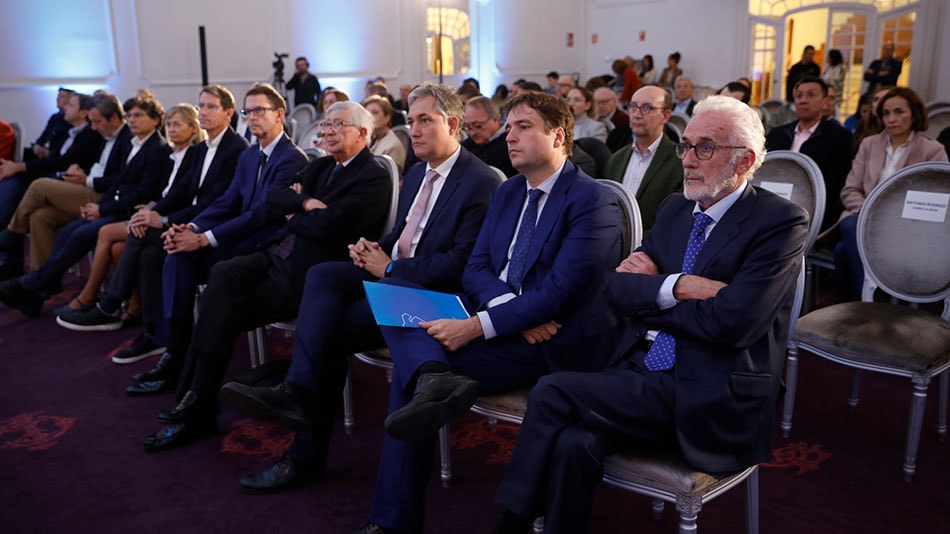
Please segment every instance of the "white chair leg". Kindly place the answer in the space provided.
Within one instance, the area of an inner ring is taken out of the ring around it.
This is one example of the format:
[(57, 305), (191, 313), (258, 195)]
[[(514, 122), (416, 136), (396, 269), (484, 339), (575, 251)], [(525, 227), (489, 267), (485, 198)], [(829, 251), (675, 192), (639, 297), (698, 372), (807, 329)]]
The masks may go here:
[(916, 375), (912, 377), (914, 388), (912, 398), (908, 431), (907, 441), (903, 471), (905, 481), (910, 482), (914, 474), (916, 467), (916, 460), (923, 420), (927, 390), (931, 377), (928, 375)]
[(266, 359), (266, 348), (263, 328), (258, 328), (247, 331), (251, 364), (252, 368), (264, 363)]
[(344, 423), (345, 433), (351, 435), (355, 424), (354, 422), (352, 401), (351, 376), (350, 367), (348, 366), (343, 392)]
[(677, 510), (680, 514), (680, 520), (678, 530), (679, 534), (695, 534), (697, 531), (697, 518), (702, 506), (702, 499), (677, 498), (676, 505)]
[(759, 471), (757, 467), (746, 480), (747, 500), (747, 530), (748, 534), (759, 534), (759, 503), (758, 496), (759, 492), (758, 485), (758, 475)]
[(787, 351), (786, 378), (786, 387), (781, 428), (783, 438), (788, 438), (790, 434), (797, 385), (798, 363), (798, 344), (793, 342), (789, 344)]
[(533, 534), (543, 534), (544, 526), (544, 517), (539, 517), (535, 519), (535, 520), (532, 526), (532, 530)]
[(849, 410), (853, 412), (857, 409), (859, 394), (860, 384), (862, 376), (862, 371), (858, 369), (855, 369), (852, 375), (851, 388), (848, 401)]
[(440, 474), (443, 487), (449, 488), (451, 482), (452, 475), (451, 462), (451, 453), (450, 430), (449, 425), (447, 422), (439, 431), (439, 443), (441, 458), (441, 469)]
[(944, 372), (940, 375), (938, 417), (938, 424), (937, 428), (938, 438), (939, 442), (944, 442), (946, 437), (947, 425), (948, 395), (948, 389), (950, 389), (950, 370)]
[(652, 498), (652, 514), (653, 518), (657, 521), (661, 520), (665, 505), (665, 503), (662, 499), (658, 498)]

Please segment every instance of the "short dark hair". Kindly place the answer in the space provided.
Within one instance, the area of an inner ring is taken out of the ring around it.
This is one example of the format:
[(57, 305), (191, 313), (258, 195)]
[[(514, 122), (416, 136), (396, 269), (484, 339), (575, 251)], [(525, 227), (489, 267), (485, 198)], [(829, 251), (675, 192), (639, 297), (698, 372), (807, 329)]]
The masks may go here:
[(302, 56), (298, 57), (297, 57), (294, 62), (295, 64), (300, 61), (304, 61), (307, 66), (309, 67), (309, 62), (306, 57)]
[(572, 110), (563, 98), (542, 92), (531, 91), (517, 95), (506, 102), (503, 108), (503, 114), (508, 115), (512, 109), (524, 105), (536, 111), (544, 119), (545, 133), (549, 133), (556, 128), (562, 128), (565, 133), (564, 149), (566, 156), (570, 158), (573, 152), (573, 139), (574, 119)]
[(124, 110), (122, 105), (116, 96), (105, 91), (101, 91), (93, 96), (91, 100), (91, 105), (89, 109), (96, 108), (102, 116), (108, 120), (117, 115), (124, 120)]
[(558, 72), (556, 71), (550, 71), (546, 76), (546, 78), (559, 78), (560, 76)]
[(828, 95), (828, 84), (821, 78), (814, 76), (804, 76), (793, 86), (793, 91), (797, 89), (800, 85), (808, 83), (818, 84), (820, 86), (823, 97)]
[(286, 101), (276, 90), (273, 86), (268, 83), (257, 83), (248, 90), (245, 96), (245, 101), (248, 96), (258, 95), (262, 95), (266, 97), (272, 106), (286, 112)]
[(726, 84), (719, 92), (720, 94), (723, 90), (727, 90), (731, 92), (740, 92), (742, 96), (741, 95), (740, 101), (747, 104), (749, 103), (751, 96), (751, 89), (744, 84), (737, 81), (733, 81)]
[(491, 99), (483, 95), (479, 95), (472, 98), (467, 101), (465, 107), (475, 107), (482, 108), (487, 114), (489, 119), (500, 118), (501, 113), (497, 104)]
[(474, 86), (480, 93), (480, 85), (477, 79), (472, 77), (470, 77), (463, 80), (463, 85), (468, 84)]
[(542, 87), (538, 83), (530, 81), (523, 81), (519, 82), (514, 83), (521, 89), (528, 91), (534, 91), (543, 92)]
[(837, 49), (831, 49), (829, 52), (829, 62), (832, 66), (836, 66), (843, 63), (843, 57), (841, 51)]
[(815, 47), (811, 45), (806, 45), (804, 48), (803, 53), (806, 53), (810, 51), (814, 51), (815, 49)]
[(919, 95), (911, 89), (906, 87), (896, 87), (889, 90), (880, 100), (875, 113), (883, 124), (883, 110), (885, 102), (890, 98), (899, 97), (904, 98), (907, 102), (912, 114), (912, 118), (911, 129), (915, 131), (925, 131), (928, 127), (928, 121), (925, 104)]
[(164, 120), (164, 110), (160, 102), (156, 99), (136, 96), (127, 100), (124, 105), (126, 112), (133, 108), (138, 108), (145, 112), (149, 117), (158, 121), (160, 127)]
[(79, 104), (80, 109), (88, 111), (92, 106), (92, 96), (84, 93), (72, 92), (70, 98), (74, 96), (78, 98)]
[(207, 93), (218, 98), (223, 109), (235, 109), (235, 100), (233, 94), (228, 89), (221, 85), (215, 84), (211, 84), (202, 88), (199, 94), (202, 93)]

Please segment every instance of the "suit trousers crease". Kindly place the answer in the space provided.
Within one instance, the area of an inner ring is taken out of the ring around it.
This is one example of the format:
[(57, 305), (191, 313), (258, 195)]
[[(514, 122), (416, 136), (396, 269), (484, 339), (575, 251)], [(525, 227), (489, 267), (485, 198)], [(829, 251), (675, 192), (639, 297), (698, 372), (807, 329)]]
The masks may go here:
[(115, 221), (115, 216), (105, 216), (93, 221), (77, 219), (60, 229), (56, 236), (51, 254), (45, 263), (22, 279), (25, 288), (38, 291), (56, 287), (60, 284), (63, 276), (71, 266), (79, 261), (88, 253), (94, 249), (97, 242), (100, 228)]
[(289, 451), (292, 457), (322, 465), (326, 462), (335, 419), (342, 401), (342, 390), (345, 384), (347, 368), (351, 355), (357, 352), (385, 347), (385, 343), (366, 300), (362, 282), (376, 280), (373, 276), (349, 262), (330, 262), (313, 266), (307, 273), (298, 318), (298, 327), (295, 331), (294, 350), (286, 381), (310, 391), (314, 395), (312, 407), (313, 423), (312, 430), (298, 432)]
[(583, 532), (588, 521), (595, 487), (603, 477), (603, 459), (634, 444), (675, 446), (674, 410), (675, 406), (675, 376), (672, 371), (650, 372), (641, 365), (645, 351), (638, 349), (631, 355), (600, 373), (560, 373), (542, 378), (530, 394), (527, 411), (513, 455), (496, 495), (496, 500), (508, 509), (526, 517), (545, 516), (545, 532)]

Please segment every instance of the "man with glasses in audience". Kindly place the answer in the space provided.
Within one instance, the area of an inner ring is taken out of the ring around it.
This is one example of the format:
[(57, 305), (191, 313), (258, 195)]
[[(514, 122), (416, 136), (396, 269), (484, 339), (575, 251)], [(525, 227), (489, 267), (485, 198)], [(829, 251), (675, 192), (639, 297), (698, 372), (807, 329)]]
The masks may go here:
[[(220, 85), (212, 84), (203, 88), (199, 96), (198, 112), (199, 124), (207, 133), (208, 139), (195, 147), (196, 153), (192, 165), (154, 205), (142, 207), (130, 220), (130, 229), (121, 257), (102, 299), (88, 308), (62, 313), (56, 321), (66, 328), (77, 330), (92, 330), (121, 325), (121, 305), (138, 288), (141, 302), (143, 330), (130, 345), (116, 352), (111, 361), (120, 364), (133, 363), (164, 352), (164, 333), (157, 328), (162, 318), (162, 266), (166, 256), (162, 233), (172, 225), (187, 223), (226, 191), (232, 181), (239, 157), (248, 146), (248, 141), (229, 126), (235, 107), (235, 98), (228, 89)], [(151, 371), (135, 374), (136, 383), (126, 390), (131, 395), (148, 394), (155, 390), (154, 383), (165, 378), (166, 366), (171, 358), (166, 352)]]
[(362, 238), (350, 245), (351, 261), (322, 263), (308, 270), (300, 307), (291, 366), (284, 383), (272, 388), (252, 387), (232, 382), (225, 385), (221, 394), (255, 416), (298, 430), (292, 445), (276, 463), (239, 481), (245, 492), (275, 492), (326, 476), (328, 450), (346, 378), (348, 362), (352, 353), (386, 346), (365, 297), (363, 281), (399, 280), (438, 291), (453, 292), (461, 290), (462, 272), (473, 248), (498, 179), (495, 173), (458, 143), (464, 108), (452, 87), (423, 83), (409, 93), (409, 124), (414, 150), (423, 161), (407, 171), (399, 198), (395, 228), (378, 242)]
[(532, 390), (512, 458), (495, 498), (507, 509), (495, 533), (527, 534), (535, 517), (544, 515), (546, 532), (586, 532), (595, 488), (603, 478), (603, 459), (634, 444), (681, 452), (691, 467), (715, 475), (740, 471), (772, 456), (773, 414), (782, 376), (789, 319), (802, 262), (809, 217), (801, 207), (747, 182), (765, 158), (764, 127), (754, 110), (734, 98), (716, 95), (701, 101), (676, 150), (684, 169), (684, 193), (671, 195), (660, 207), (652, 234), (618, 266), (611, 280), (611, 305), (623, 318), (619, 344), (613, 349), (610, 367), (599, 373), (558, 373), (542, 378)]
[(468, 133), (468, 139), (462, 142), (462, 146), (484, 162), (499, 169), (509, 178), (518, 172), (512, 167), (505, 138), (505, 131), (501, 123), (501, 113), (497, 105), (490, 98), (480, 95), (471, 99), (465, 104), (464, 121), (463, 129)]
[(628, 109), (630, 129), (633, 133), (633, 142), (615, 153), (610, 159), (605, 169), (605, 178), (620, 182), (635, 195), (640, 211), (642, 225), (645, 236), (653, 227), (657, 209), (664, 199), (671, 193), (681, 191), (683, 186), (683, 167), (675, 157), (674, 143), (664, 133), (664, 128), (671, 115), (672, 97), (668, 92), (658, 86), (647, 86), (639, 89), (632, 97)]
[(285, 221), (283, 214), (269, 212), (265, 200), (268, 192), (274, 188), (288, 186), (294, 176), (306, 166), (308, 159), (283, 131), (286, 101), (270, 84), (257, 84), (247, 92), (241, 113), (258, 142), (248, 148), (240, 155), (234, 176), (227, 190), (188, 223), (172, 224), (162, 235), (167, 256), (162, 271), (163, 324), (168, 357), (160, 377), (134, 385), (127, 391), (134, 396), (175, 390), (192, 335), (194, 306), (197, 287), (207, 282), (211, 268), (219, 261), (254, 251), (276, 233)]
[(217, 432), (217, 394), (233, 352), (235, 339), (239, 333), (277, 321), (290, 320), (297, 316), (307, 270), (317, 263), (345, 260), (348, 256), (347, 245), (364, 236), (376, 240), (385, 221), (392, 186), (389, 172), (375, 160), (367, 145), (373, 133), (374, 117), (360, 104), (348, 101), (333, 104), (321, 126), (330, 156), (314, 160), (285, 187), (276, 187), (267, 194), (267, 205), (272, 213), (280, 213), (288, 219), (285, 229), (270, 240), (270, 247), (221, 262), (215, 266), (202, 295), (198, 317), (179, 387), (180, 402), (161, 420), (167, 426), (145, 439), (148, 450), (164, 450), (180, 446)]
[(617, 94), (609, 88), (605, 87), (600, 87), (595, 90), (593, 96), (599, 120), (606, 123), (612, 131), (615, 127), (622, 127), (628, 124), (629, 120), (628, 114), (618, 107), (618, 103)]

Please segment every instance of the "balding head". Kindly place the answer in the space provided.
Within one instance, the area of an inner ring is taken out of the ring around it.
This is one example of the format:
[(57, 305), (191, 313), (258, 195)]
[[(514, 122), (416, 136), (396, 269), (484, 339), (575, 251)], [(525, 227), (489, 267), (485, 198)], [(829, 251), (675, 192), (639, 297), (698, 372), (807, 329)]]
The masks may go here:
[(566, 97), (571, 88), (575, 86), (573, 78), (569, 75), (561, 75), (558, 79), (557, 85), (556, 85), (558, 93), (563, 97)]
[(629, 113), (631, 130), (636, 138), (637, 145), (641, 151), (650, 146), (657, 138), (663, 134), (664, 127), (672, 112), (672, 96), (665, 90), (657, 86), (644, 86), (635, 92), (630, 101)]

